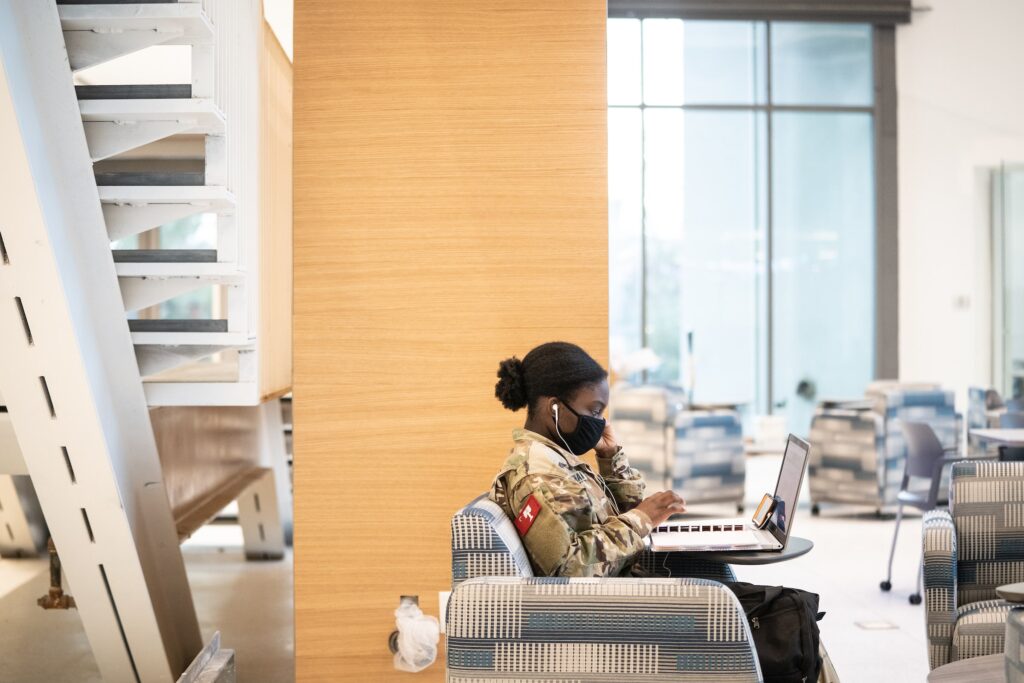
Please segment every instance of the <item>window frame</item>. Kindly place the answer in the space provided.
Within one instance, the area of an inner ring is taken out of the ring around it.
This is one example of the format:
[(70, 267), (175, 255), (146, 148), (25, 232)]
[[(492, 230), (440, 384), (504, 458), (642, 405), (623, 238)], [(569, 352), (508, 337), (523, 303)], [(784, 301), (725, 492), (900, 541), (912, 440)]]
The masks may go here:
[[(783, 13), (773, 17), (766, 16), (764, 11), (745, 15), (735, 10), (742, 2), (724, 12), (727, 16), (707, 16), (687, 10), (665, 11), (664, 7), (694, 4), (684, 0), (665, 2), (633, 2), (629, 0), (611, 0), (609, 7), (609, 19), (623, 18), (640, 19), (679, 18), (686, 20), (722, 19), (743, 22), (765, 22), (765, 39), (766, 101), (759, 104), (708, 104), (648, 105), (643, 102), (642, 79), (639, 105), (607, 105), (608, 109), (637, 109), (642, 113), (649, 108), (716, 111), (737, 111), (765, 112), (767, 141), (765, 244), (766, 333), (767, 341), (765, 351), (768, 365), (763, 370), (765, 384), (763, 400), (758, 400), (759, 407), (771, 414), (774, 392), (772, 366), (773, 341), (772, 272), (773, 199), (772, 194), (772, 115), (776, 112), (846, 112), (869, 113), (873, 116), (875, 223), (874, 379), (898, 378), (899, 372), (898, 150), (898, 132), (895, 41), (894, 23), (872, 24), (873, 102), (866, 106), (828, 105), (780, 105), (774, 103), (772, 95), (771, 31), (773, 22), (794, 21), (834, 20), (827, 16), (795, 16)], [(640, 335), (642, 346), (648, 345), (647, 246), (646, 202), (641, 200), (641, 306)], [(870, 23), (860, 19), (850, 23)], [(642, 174), (641, 193), (645, 192)], [(910, 20), (908, 2), (906, 19)]]

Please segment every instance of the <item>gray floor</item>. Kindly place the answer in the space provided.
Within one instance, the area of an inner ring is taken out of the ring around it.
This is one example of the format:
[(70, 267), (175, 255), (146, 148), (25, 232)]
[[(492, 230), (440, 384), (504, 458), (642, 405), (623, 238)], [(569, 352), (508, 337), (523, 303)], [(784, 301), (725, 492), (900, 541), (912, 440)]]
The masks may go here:
[[(241, 551), (240, 527), (219, 525), (204, 528), (182, 548), (203, 637), (207, 640), (220, 629), (223, 647), (235, 649), (239, 683), (291, 683), (294, 679), (294, 650), (291, 552), (282, 561), (246, 562)], [(34, 602), (48, 589), (48, 573), (43, 560), (0, 560), (0, 682), (92, 683), (102, 681), (76, 611), (42, 611)]]
[[(896, 561), (893, 592), (880, 592), (894, 521), (875, 519), (868, 510), (828, 507), (815, 519), (802, 507), (794, 523), (795, 534), (813, 539), (816, 547), (807, 556), (782, 564), (757, 567), (736, 567), (739, 580), (801, 587), (821, 595), (821, 609), (828, 613), (820, 625), (824, 641), (844, 682), (879, 681), (923, 681), (928, 671), (923, 606), (911, 606), (906, 599), (912, 590), (919, 558), (920, 520), (912, 517), (904, 522)], [(233, 526), (204, 527), (183, 549), (204, 637), (209, 638), (215, 628), (221, 630), (225, 646), (236, 650), (239, 683), (293, 682), (292, 567), (291, 556), (280, 562), (245, 562), (240, 550), (240, 530)], [(43, 561), (0, 560), (0, 681), (45, 681), (49, 683), (89, 683), (100, 680), (77, 615), (73, 612), (44, 612), (35, 606), (35, 599), (46, 591), (47, 577)], [(748, 499), (752, 503), (774, 485), (780, 458), (761, 455), (748, 461)], [(732, 515), (728, 507), (694, 508), (696, 514)]]

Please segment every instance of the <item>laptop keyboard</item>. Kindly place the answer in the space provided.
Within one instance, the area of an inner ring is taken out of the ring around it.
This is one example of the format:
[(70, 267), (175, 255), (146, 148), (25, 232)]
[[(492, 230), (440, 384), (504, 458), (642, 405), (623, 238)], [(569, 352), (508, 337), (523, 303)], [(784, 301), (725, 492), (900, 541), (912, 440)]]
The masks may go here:
[(655, 529), (656, 532), (675, 532), (679, 533), (694, 532), (713, 532), (744, 531), (748, 530), (747, 524), (739, 523), (718, 523), (712, 522), (710, 523), (693, 524), (674, 523), (662, 524)]

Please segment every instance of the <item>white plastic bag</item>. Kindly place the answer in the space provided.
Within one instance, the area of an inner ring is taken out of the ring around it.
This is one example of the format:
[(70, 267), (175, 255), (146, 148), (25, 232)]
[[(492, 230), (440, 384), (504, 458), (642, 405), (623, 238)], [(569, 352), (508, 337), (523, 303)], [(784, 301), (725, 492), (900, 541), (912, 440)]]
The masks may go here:
[(398, 633), (397, 644), (397, 651), (394, 656), (394, 665), (397, 670), (411, 672), (419, 672), (434, 662), (436, 658), (440, 631), (437, 617), (424, 615), (417, 603), (412, 600), (403, 597), (401, 604), (395, 611), (396, 625)]

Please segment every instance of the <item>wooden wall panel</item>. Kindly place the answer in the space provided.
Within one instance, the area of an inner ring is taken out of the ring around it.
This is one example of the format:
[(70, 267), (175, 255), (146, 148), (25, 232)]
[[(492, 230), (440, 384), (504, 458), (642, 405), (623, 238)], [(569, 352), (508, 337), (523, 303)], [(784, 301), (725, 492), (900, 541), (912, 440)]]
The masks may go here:
[[(296, 648), (298, 681), (398, 681), (408, 677), (393, 670), (386, 642), (400, 594), (419, 594), (426, 612), (437, 614), (437, 592), (450, 586), (450, 517), (456, 509), (487, 488), (525, 415), (505, 412), (492, 394), (498, 361), (547, 340), (572, 339), (604, 360), (607, 352), (607, 253), (605, 4), (596, 2), (523, 0), (471, 3), (454, 0), (297, 0), (295, 35), (295, 434)], [(443, 681), (443, 660), (416, 680)]]
[(292, 172), (293, 76), (292, 65), (269, 25), (264, 20), (260, 67), (260, 176), (260, 274), (259, 379), (261, 400), (274, 398), (290, 391), (292, 383), (292, 329), (289, 323), (292, 316)]

